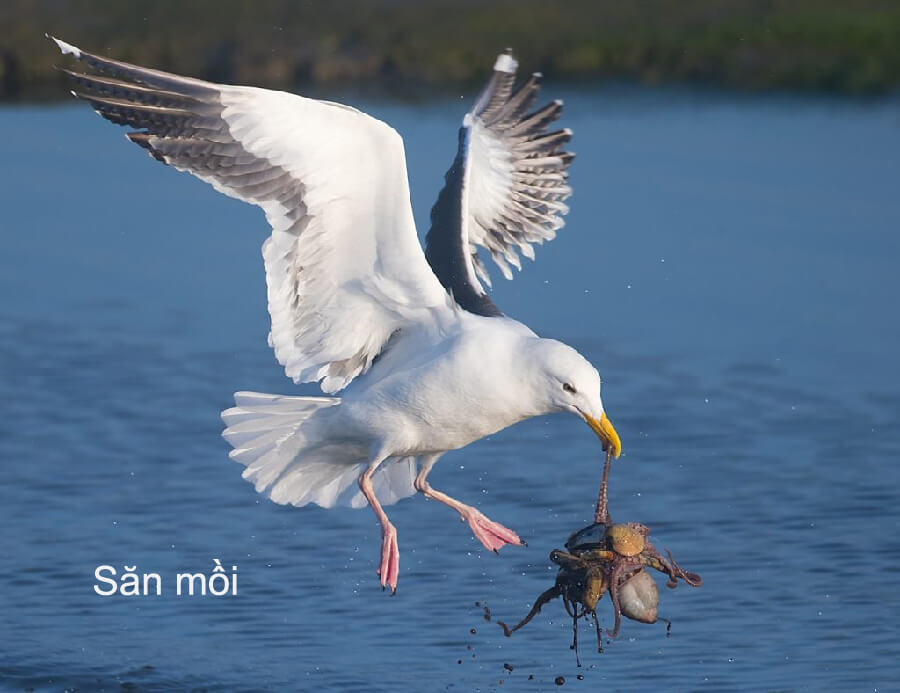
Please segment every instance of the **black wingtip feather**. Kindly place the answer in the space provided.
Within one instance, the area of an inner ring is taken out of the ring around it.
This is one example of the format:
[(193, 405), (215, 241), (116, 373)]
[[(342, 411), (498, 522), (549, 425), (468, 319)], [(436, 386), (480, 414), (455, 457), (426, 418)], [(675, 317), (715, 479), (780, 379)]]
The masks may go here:
[(154, 149), (150, 142), (150, 134), (143, 132), (130, 132), (125, 135), (130, 141), (145, 149), (155, 159), (165, 164), (168, 163), (163, 155)]

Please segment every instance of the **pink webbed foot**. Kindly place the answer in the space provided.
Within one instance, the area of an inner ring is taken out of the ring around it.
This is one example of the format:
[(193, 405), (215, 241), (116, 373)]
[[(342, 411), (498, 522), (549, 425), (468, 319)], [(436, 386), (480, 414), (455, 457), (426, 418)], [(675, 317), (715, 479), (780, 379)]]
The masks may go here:
[(391, 588), (392, 594), (396, 592), (399, 573), (399, 551), (396, 530), (392, 524), (388, 524), (382, 531), (382, 540), (381, 561), (380, 568), (375, 572), (380, 576), (381, 584), (383, 589), (387, 586)]
[(492, 521), (476, 509), (471, 507), (462, 512), (462, 518), (467, 521), (475, 537), (488, 549), (497, 553), (499, 549), (508, 544), (525, 546), (526, 544), (515, 532), (498, 523)]

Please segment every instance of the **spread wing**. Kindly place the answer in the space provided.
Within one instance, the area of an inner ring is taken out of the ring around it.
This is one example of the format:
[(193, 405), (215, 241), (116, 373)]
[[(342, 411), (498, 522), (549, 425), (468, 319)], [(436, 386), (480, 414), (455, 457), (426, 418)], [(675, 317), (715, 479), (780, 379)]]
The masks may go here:
[(162, 162), (203, 179), (220, 192), (261, 207), (273, 231), (263, 245), (271, 326), (269, 341), (288, 376), (296, 382), (320, 381), (323, 391), (337, 392), (368, 368), (395, 331), (432, 324), (450, 309), (447, 294), (427, 265), (417, 237), (411, 209), (403, 143), (399, 135), (386, 124), (350, 107), (257, 88), (220, 85), (127, 64), (94, 55), (54, 39), (60, 48), (100, 74), (69, 73), (75, 85), (75, 95), (89, 102), (100, 115), (115, 123), (135, 128), (126, 136)]
[(463, 308), (479, 314), (491, 316), (501, 314), (487, 296), (479, 279), (490, 285), (489, 276), (477, 253), (477, 246), (487, 249), (507, 280), (512, 278), (511, 266), (521, 269), (519, 253), (533, 260), (533, 244), (554, 238), (556, 231), (564, 225), (563, 216), (569, 211), (564, 201), (572, 194), (567, 182), (567, 170), (575, 155), (562, 149), (571, 138), (571, 130), (546, 131), (562, 112), (562, 101), (555, 101), (531, 112), (539, 93), (540, 74), (535, 74), (514, 91), (517, 64), (508, 51), (497, 58), (493, 74), (472, 110), (466, 115), (459, 133), (459, 148), (453, 164), (445, 176), (445, 184), (431, 213), (432, 227), (427, 236), (426, 256), (440, 282)]

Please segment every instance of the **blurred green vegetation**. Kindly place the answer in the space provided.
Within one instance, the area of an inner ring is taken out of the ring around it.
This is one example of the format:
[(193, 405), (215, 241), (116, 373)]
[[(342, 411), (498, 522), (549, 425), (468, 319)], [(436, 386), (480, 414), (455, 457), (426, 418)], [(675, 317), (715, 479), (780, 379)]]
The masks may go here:
[(623, 80), (649, 84), (688, 83), (750, 89), (824, 90), (851, 93), (885, 92), (900, 87), (900, 2), (896, 0), (557, 0), (369, 0), (255, 0), (161, 0), (137, 3), (114, 0), (1, 0), (0, 13), (0, 99), (64, 97), (63, 79), (54, 66), (64, 62), (43, 34), (48, 32), (89, 50), (133, 62), (219, 81), (283, 88), (325, 85), (359, 84), (455, 87), (480, 82), (498, 51), (511, 45), (527, 71), (538, 70), (558, 80)]

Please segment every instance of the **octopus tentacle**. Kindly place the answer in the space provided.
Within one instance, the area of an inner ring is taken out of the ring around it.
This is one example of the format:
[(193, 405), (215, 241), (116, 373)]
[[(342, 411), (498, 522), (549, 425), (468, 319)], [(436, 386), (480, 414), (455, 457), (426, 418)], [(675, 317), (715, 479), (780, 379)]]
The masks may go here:
[(551, 561), (565, 570), (572, 571), (585, 570), (589, 567), (587, 562), (579, 556), (559, 550), (553, 550), (549, 557)]
[(610, 572), (609, 581), (609, 594), (613, 605), (615, 618), (614, 628), (611, 632), (608, 628), (606, 633), (615, 639), (618, 635), (621, 623), (621, 609), (618, 591), (619, 581), (626, 566), (625, 562), (620, 560), (613, 564)]
[(595, 511), (594, 523), (609, 526), (612, 522), (608, 507), (608, 483), (611, 459), (611, 450), (607, 450), (602, 480)]
[(702, 586), (703, 582), (701, 576), (695, 573), (684, 571), (676, 562), (668, 550), (666, 552), (677, 576), (682, 578), (686, 583), (694, 587)]
[(540, 612), (542, 607), (553, 599), (561, 595), (561, 591), (558, 584), (554, 586), (542, 593), (535, 602), (532, 608), (523, 620), (514, 627), (510, 629), (504, 622), (498, 621), (498, 623), (503, 629), (505, 636), (510, 637), (512, 633), (521, 628), (529, 622)]
[(576, 663), (578, 667), (581, 667), (581, 663), (578, 650), (578, 625), (579, 615), (574, 615), (572, 623), (573, 631), (573, 640), (572, 649), (574, 650), (576, 657)]
[(598, 653), (603, 653), (602, 634), (599, 619), (597, 615), (595, 610), (591, 612), (596, 630), (598, 647)]
[(575, 618), (576, 609), (577, 609), (575, 600), (570, 597), (567, 589), (563, 588), (562, 594), (563, 598), (563, 603), (567, 613), (571, 617)]
[(670, 579), (666, 582), (667, 587), (674, 589), (677, 585), (677, 580), (678, 574), (674, 568), (659, 552), (649, 541), (641, 555), (642, 560), (647, 565), (655, 569), (668, 575)]

